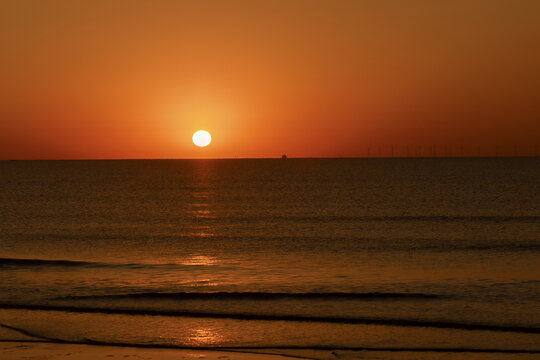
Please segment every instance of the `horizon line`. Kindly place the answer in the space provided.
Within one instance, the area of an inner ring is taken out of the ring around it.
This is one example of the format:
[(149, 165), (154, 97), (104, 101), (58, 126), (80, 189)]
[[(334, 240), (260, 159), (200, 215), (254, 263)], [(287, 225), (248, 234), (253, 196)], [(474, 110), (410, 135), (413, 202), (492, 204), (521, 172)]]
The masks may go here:
[(285, 159), (280, 156), (276, 157), (224, 157), (206, 158), (188, 157), (184, 158), (162, 157), (136, 158), (40, 158), (18, 159), (0, 159), (0, 161), (114, 161), (137, 160), (280, 160), (284, 161), (294, 159), (461, 159), (477, 159), (488, 158), (492, 159), (501, 158), (539, 158), (539, 155), (474, 155), (472, 156), (323, 156), (293, 157), (287, 156)]

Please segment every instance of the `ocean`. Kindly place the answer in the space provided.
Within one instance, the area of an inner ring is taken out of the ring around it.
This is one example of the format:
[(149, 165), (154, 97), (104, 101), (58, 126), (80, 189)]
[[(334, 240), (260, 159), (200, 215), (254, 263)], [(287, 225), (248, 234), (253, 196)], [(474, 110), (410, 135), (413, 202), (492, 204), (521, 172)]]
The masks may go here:
[(365, 351), (504, 354), (509, 358), (540, 355), (540, 158), (380, 158), (372, 159), (286, 159), (50, 161), (0, 161), (0, 340), (24, 340), (143, 346), (213, 349), (239, 349), (328, 358)]

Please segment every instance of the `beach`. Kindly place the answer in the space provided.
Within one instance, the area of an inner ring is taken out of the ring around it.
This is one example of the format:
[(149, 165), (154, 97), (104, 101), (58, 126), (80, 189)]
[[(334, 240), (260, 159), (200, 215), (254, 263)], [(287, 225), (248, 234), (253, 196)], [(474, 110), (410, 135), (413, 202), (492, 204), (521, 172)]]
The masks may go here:
[[(4, 360), (105, 360), (113, 359), (156, 360), (282, 360), (294, 358), (303, 359), (332, 360), (338, 359), (407, 360), (419, 359), (428, 360), (457, 360), (461, 359), (480, 360), (503, 360), (508, 359), (510, 354), (502, 353), (489, 353), (457, 352), (451, 353), (434, 351), (430, 352), (404, 351), (391, 352), (385, 351), (322, 351), (290, 350), (284, 355), (273, 355), (271, 349), (259, 352), (235, 351), (223, 351), (188, 349), (167, 349), (120, 346), (102, 346), (79, 344), (67, 344), (32, 342), (1, 342), (0, 347), (0, 358)], [(511, 359), (524, 360), (536, 360), (540, 358), (540, 354), (514, 353)]]
[(40, 359), (47, 360), (73, 359), (82, 360), (134, 359), (154, 360), (192, 360), (196, 359), (213, 360), (283, 360), (287, 358), (283, 356), (224, 351), (193, 350), (175, 349), (160, 349), (129, 347), (101, 346), (74, 344), (66, 344), (30, 342), (2, 342), (0, 345), (0, 358), (4, 360), (36, 360)]

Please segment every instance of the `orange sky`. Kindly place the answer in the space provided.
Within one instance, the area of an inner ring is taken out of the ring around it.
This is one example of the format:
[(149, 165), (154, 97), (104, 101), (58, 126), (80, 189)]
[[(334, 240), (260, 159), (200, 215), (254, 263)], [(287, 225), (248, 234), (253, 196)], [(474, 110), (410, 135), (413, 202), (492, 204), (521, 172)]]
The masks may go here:
[[(413, 154), (420, 148), (428, 156), (436, 143), (438, 155), (451, 148), (453, 154), (477, 155), (494, 155), (497, 144), (499, 155), (514, 155), (531, 155), (540, 152), (540, 0), (391, 1), (272, 1), (154, 1), (0, 0), (0, 159), (253, 157), (302, 156), (356, 156), (379, 155), (390, 155), (392, 145), (395, 155)], [(214, 140), (208, 148), (198, 148), (191, 143), (192, 133), (201, 128), (211, 132)]]

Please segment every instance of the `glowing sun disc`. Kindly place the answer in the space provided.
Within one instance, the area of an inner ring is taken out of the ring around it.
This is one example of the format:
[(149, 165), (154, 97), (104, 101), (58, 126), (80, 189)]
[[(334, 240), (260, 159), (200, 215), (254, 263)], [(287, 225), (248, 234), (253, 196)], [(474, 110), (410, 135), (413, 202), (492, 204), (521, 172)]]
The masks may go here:
[(210, 144), (211, 140), (211, 136), (210, 133), (204, 130), (199, 130), (193, 134), (192, 140), (195, 145), (200, 147), (204, 147)]

